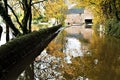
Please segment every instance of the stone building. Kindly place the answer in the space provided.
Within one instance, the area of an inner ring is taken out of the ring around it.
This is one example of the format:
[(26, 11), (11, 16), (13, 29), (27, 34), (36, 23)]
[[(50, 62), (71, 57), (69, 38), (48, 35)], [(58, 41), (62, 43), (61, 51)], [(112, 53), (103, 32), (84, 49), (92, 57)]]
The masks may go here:
[(71, 25), (75, 24), (88, 23), (92, 23), (93, 16), (89, 9), (84, 8), (86, 9), (82, 8), (72, 8), (74, 9), (69, 9), (67, 13), (67, 16), (65, 22), (66, 24), (70, 23)]
[(84, 13), (84, 9), (82, 8), (75, 8), (73, 9), (69, 9), (67, 13), (67, 17), (66, 18), (65, 23), (76, 24), (81, 24), (79, 23), (83, 22), (82, 17), (81, 15)]

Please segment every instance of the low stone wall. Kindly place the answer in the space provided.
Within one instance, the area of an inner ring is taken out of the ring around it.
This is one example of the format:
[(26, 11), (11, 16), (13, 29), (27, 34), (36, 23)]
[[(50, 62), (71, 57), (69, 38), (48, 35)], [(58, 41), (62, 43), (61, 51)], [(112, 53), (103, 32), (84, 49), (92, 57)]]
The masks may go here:
[(33, 62), (35, 58), (36, 57), (40, 54), (49, 43), (50, 41), (56, 37), (59, 32), (58, 29), (62, 26), (60, 25), (50, 28), (46, 29), (39, 30), (41, 31), (36, 31), (31, 33), (15, 39), (0, 47), (0, 80), (15, 80), (20, 73), (26, 68), (26, 66)]

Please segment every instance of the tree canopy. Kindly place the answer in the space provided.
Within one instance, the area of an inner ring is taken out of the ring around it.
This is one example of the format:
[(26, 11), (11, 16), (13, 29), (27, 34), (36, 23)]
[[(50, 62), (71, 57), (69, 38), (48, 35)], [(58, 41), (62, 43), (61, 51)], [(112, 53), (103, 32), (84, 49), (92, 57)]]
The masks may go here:
[[(20, 34), (26, 34), (30, 32), (31, 32), (31, 26), (33, 17), (34, 18), (40, 18), (43, 16), (41, 15), (46, 15), (47, 18), (51, 18), (53, 17), (57, 19), (60, 23), (64, 23), (60, 21), (64, 21), (65, 17), (65, 14), (66, 6), (63, 0), (56, 1), (56, 0), (55, 1), (47, 0), (13, 0), (15, 1), (7, 0), (1, 0), (0, 3), (0, 15), (8, 26), (12, 29), (15, 36), (19, 35)], [(46, 12), (45, 14), (43, 10), (47, 11)]]
[(67, 6), (64, 1), (65, 0), (48, 0), (45, 4), (45, 9), (46, 13), (45, 11), (47, 18), (56, 18), (57, 19), (57, 23), (64, 23), (64, 21), (66, 17)]

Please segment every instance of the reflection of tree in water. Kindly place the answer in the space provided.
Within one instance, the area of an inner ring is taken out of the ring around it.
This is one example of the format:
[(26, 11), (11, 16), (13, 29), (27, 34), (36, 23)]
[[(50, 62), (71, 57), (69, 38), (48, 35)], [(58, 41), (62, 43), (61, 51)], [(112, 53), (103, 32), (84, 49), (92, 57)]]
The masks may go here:
[[(119, 48), (120, 50), (120, 45), (119, 47), (120, 43), (119, 44), (120, 40), (115, 38), (109, 37), (103, 38), (99, 38), (99, 37), (94, 35), (93, 37), (94, 39), (93, 38), (91, 46), (92, 54), (93, 54), (92, 57), (94, 60), (95, 58), (98, 59), (98, 64), (94, 67), (93, 72), (94, 70), (94, 74), (92, 75), (90, 75), (96, 79), (94, 80), (119, 80), (120, 78), (120, 58), (119, 60), (120, 53)], [(95, 75), (97, 76), (94, 76)]]
[(72, 59), (72, 64), (66, 64), (63, 68), (63, 69), (65, 73), (64, 72), (64, 77), (68, 80), (75, 80), (79, 77), (78, 76), (83, 78), (84, 79), (88, 78), (93, 80), (119, 80), (120, 78), (120, 50), (119, 52), (120, 46), (120, 40), (118, 39), (116, 39), (111, 37), (101, 38), (97, 37), (99, 36), (93, 35), (93, 37), (90, 48), (91, 52), (91, 54), (84, 54), (84, 56), (82, 57), (77, 57)]
[[(49, 44), (48, 48), (46, 48), (48, 54), (42, 54), (39, 58), (34, 64), (34, 71), (36, 79), (41, 80), (55, 79), (56, 80), (92, 80), (119, 80), (120, 78), (120, 51), (119, 53), (120, 45), (120, 40), (113, 38), (109, 37), (105, 38), (99, 38), (99, 37), (95, 35), (94, 34), (90, 44), (89, 42), (88, 44), (90, 45), (90, 50), (86, 50), (89, 49), (86, 47), (88, 47), (85, 42), (85, 46), (81, 48), (83, 48), (84, 56), (72, 58), (71, 61), (73, 62), (70, 64), (66, 63), (64, 60), (65, 55), (62, 53), (63, 49), (61, 48), (65, 46), (61, 45), (64, 42), (62, 42), (59, 44), (58, 45), (59, 41), (58, 40), (62, 41), (63, 39), (56, 39)], [(89, 55), (88, 53), (89, 51)]]
[[(92, 38), (90, 45), (89, 43), (90, 47), (90, 50), (88, 50), (86, 51), (82, 50), (86, 53), (84, 53), (84, 56), (80, 57), (76, 57), (71, 59), (72, 63), (71, 64), (67, 64), (67, 63), (62, 60), (64, 59), (60, 60), (63, 61), (58, 63), (59, 64), (63, 64), (58, 68), (57, 66), (56, 68), (58, 72), (60, 72), (59, 78), (55, 78), (60, 80), (60, 76), (62, 77), (61, 79), (72, 80), (85, 80), (89, 79), (96, 80), (119, 80), (120, 78), (120, 51), (119, 53), (120, 45), (119, 47), (120, 43), (119, 44), (120, 40), (113, 38), (109, 37), (103, 38), (98, 37), (100, 36), (93, 35), (93, 40)], [(62, 56), (61, 58), (62, 58), (66, 55), (61, 55), (62, 53), (58, 51), (62, 50), (60, 49), (60, 45), (58, 46), (53, 46), (53, 44), (55, 45), (57, 44), (52, 43), (52, 48), (49, 48), (50, 53), (55, 53), (51, 55), (55, 55), (54, 56), (56, 55), (57, 57)], [(52, 74), (55, 76), (55, 73)], [(85, 48), (87, 47), (86, 45)], [(89, 55), (88, 52), (88, 51), (89, 51)], [(51, 74), (53, 73), (48, 73)], [(48, 74), (47, 76), (49, 76)], [(52, 70), (52, 67), (51, 68)]]

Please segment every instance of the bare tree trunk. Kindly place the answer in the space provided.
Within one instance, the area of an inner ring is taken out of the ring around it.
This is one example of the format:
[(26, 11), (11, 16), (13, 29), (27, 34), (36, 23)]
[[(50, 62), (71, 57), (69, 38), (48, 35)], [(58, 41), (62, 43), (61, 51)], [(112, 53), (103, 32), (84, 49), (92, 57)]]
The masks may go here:
[(9, 37), (9, 27), (10, 26), (6, 25), (6, 42), (8, 42), (10, 38)]
[(31, 27), (32, 17), (32, 13), (31, 9), (32, 3), (31, 4), (32, 0), (30, 0), (29, 7), (30, 14), (29, 19), (29, 34), (31, 31)]
[(28, 1), (29, 0), (22, 0), (23, 4), (24, 16), (22, 21), (23, 29), (22, 27), (23, 33), (23, 34), (27, 34), (28, 32), (27, 28), (28, 24), (28, 22), (30, 14), (29, 12), (30, 12)]
[[(6, 25), (6, 42), (10, 41), (9, 40), (9, 27), (7, 23)], [(7, 16), (8, 15), (8, 11), (7, 4), (7, 0), (3, 0), (4, 2), (5, 7), (6, 11)]]
[(0, 39), (1, 41), (1, 37), (3, 30), (3, 29), (0, 25)]
[[(32, 13), (31, 9), (32, 3), (31, 4), (32, 0), (29, 1), (29, 3), (27, 3), (28, 1), (27, 0), (25, 1), (23, 0), (24, 4), (23, 7), (24, 5), (24, 15), (25, 13), (23, 20), (23, 25), (24, 23), (23, 27), (23, 31), (24, 29), (23, 33), (26, 34), (31, 32), (31, 25), (32, 17)], [(34, 65), (32, 62), (25, 70), (25, 76), (26, 80), (34, 80)], [(27, 31), (27, 26), (28, 26), (28, 30)], [(29, 24), (28, 23), (29, 20)], [(28, 25), (27, 25), (27, 24), (28, 24)]]

